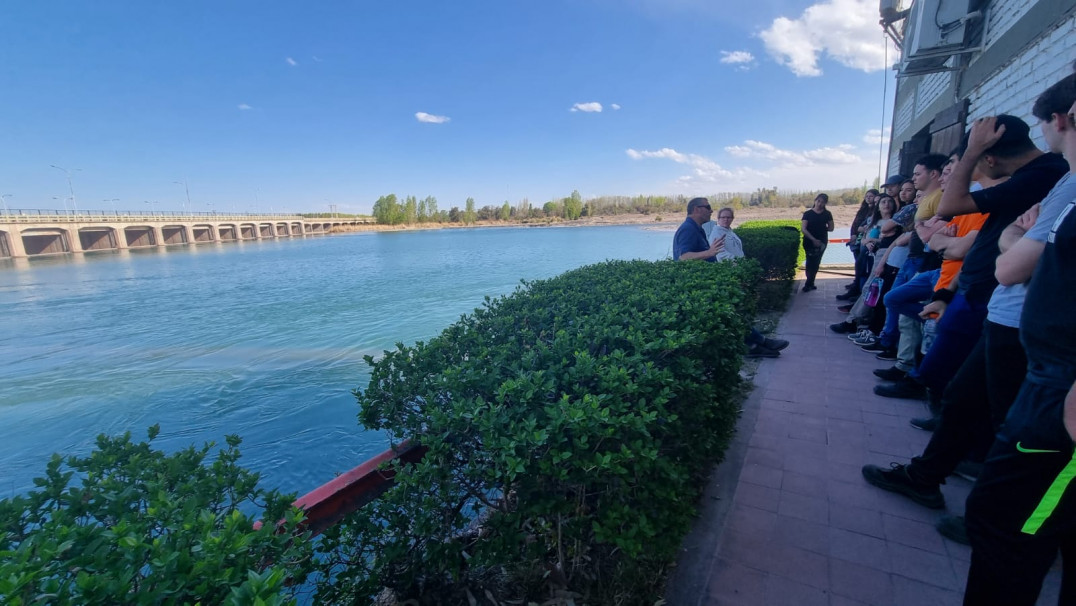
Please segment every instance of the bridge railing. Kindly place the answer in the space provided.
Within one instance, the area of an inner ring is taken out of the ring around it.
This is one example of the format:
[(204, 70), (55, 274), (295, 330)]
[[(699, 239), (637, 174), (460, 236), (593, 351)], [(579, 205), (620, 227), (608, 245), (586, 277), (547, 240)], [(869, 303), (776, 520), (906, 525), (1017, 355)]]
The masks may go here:
[(0, 222), (11, 223), (38, 223), (47, 221), (61, 223), (82, 223), (139, 220), (176, 221), (230, 221), (234, 220), (257, 221), (358, 222), (374, 222), (373, 217), (307, 217), (291, 213), (236, 213), (218, 212), (154, 211), (150, 210), (144, 211), (124, 210), (116, 211), (94, 210), (9, 209), (0, 211)]

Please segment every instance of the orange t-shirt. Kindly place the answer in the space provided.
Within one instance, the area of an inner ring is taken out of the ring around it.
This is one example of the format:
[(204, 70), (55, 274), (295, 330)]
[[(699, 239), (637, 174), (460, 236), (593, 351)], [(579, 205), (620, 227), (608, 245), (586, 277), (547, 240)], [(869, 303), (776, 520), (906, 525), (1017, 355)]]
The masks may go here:
[[(980, 230), (988, 217), (988, 213), (972, 213), (974, 214), (961, 215), (954, 218), (950, 223), (957, 226), (956, 238), (966, 236), (969, 232)], [(962, 265), (963, 260), (943, 260), (941, 267), (941, 271), (940, 276), (936, 284), (935, 291), (948, 287), (953, 281)]]

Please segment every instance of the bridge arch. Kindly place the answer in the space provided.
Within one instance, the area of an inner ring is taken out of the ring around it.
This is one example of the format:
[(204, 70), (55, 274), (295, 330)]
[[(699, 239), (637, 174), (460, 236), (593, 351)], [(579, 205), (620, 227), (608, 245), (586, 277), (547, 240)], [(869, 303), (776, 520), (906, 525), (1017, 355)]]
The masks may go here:
[(67, 230), (56, 227), (43, 227), (41, 228), (30, 228), (23, 230), (20, 234), (23, 247), (27, 255), (40, 255), (59, 254), (72, 252), (70, 244), (70, 235)]

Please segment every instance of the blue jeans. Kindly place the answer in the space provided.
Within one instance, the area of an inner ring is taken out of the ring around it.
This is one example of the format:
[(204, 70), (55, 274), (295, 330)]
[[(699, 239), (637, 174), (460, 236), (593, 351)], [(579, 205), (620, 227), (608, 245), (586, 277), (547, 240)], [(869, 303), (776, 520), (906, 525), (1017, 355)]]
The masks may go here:
[(987, 313), (987, 302), (969, 302), (962, 294), (957, 293), (949, 304), (938, 323), (934, 341), (918, 369), (911, 371), (909, 375), (936, 393), (941, 394), (946, 386), (969, 355), (981, 336)]
[[(895, 347), (899, 337), (898, 317), (892, 313), (886, 304), (887, 313), (884, 326), (879, 336), (882, 344), (888, 347)], [(901, 267), (896, 276), (891, 287), (886, 294), (886, 298), (888, 298), (889, 293), (908, 282), (917, 272), (922, 262), (922, 258), (908, 258)]]
[(917, 319), (924, 306), (923, 301), (929, 300), (932, 295), (936, 283), (940, 275), (940, 269), (916, 274), (900, 286), (896, 286), (887, 293), (883, 300), (887, 310), (886, 324), (881, 336), (881, 344), (887, 347), (896, 347), (900, 336), (897, 326), (899, 316), (903, 315)]

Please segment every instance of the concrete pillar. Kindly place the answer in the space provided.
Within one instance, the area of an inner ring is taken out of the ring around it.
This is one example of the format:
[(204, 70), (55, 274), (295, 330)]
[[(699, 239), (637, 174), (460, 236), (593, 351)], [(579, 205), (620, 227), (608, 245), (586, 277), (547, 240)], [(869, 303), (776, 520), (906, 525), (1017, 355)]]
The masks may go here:
[(5, 232), (9, 246), (12, 258), (22, 258), (27, 256), (23, 242), (21, 233), (17, 225), (13, 224), (0, 225), (0, 230)]
[(79, 229), (78, 225), (73, 226), (64, 230), (65, 236), (68, 245), (67, 250), (71, 253), (80, 253), (84, 252), (81, 244), (81, 240), (78, 233)]

